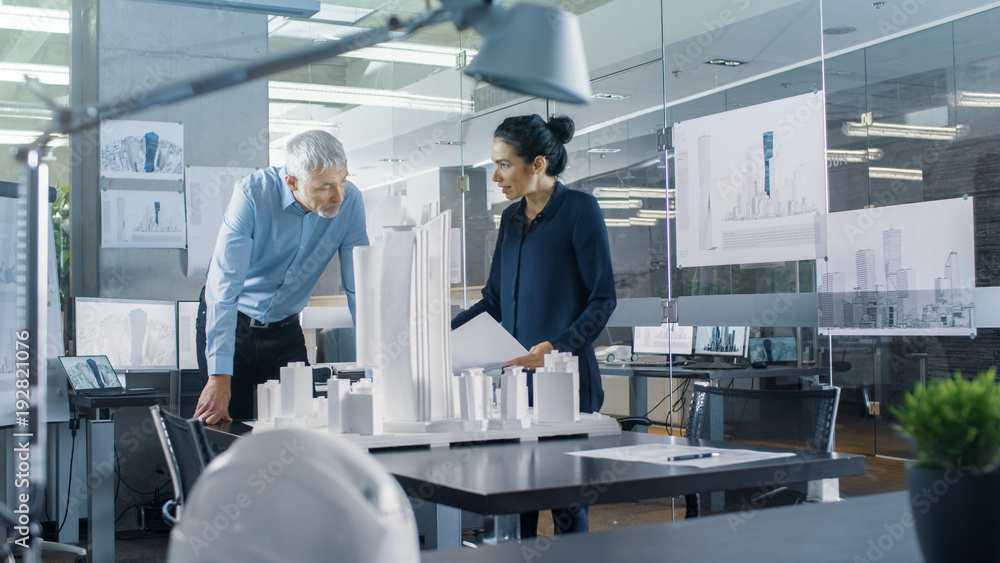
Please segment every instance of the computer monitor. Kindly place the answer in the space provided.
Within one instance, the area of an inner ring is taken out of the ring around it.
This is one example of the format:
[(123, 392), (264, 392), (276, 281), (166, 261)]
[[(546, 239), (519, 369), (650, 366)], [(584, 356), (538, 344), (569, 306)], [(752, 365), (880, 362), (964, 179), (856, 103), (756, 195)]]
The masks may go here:
[(677, 323), (664, 323), (659, 326), (646, 327), (648, 326), (633, 327), (633, 345), (632, 350), (633, 354), (691, 355), (693, 346), (694, 327), (677, 325)]
[(715, 356), (746, 357), (747, 346), (748, 326), (700, 326), (695, 329), (694, 348), (694, 354)]
[(177, 356), (176, 303), (172, 301), (115, 299), (77, 297), (74, 304), (76, 355), (106, 355), (116, 370), (151, 371), (177, 368)]
[(795, 336), (768, 336), (766, 337), (753, 337), (749, 338), (748, 350), (748, 358), (753, 362), (797, 362), (797, 341)]
[(178, 368), (182, 370), (190, 369), (194, 370), (198, 369), (196, 349), (196, 324), (199, 301), (177, 301), (177, 308)]

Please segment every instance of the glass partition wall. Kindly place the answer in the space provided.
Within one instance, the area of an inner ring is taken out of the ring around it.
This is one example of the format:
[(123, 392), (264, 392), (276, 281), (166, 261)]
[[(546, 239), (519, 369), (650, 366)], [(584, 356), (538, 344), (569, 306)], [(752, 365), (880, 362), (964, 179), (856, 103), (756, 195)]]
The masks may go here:
[[(476, 52), (478, 35), (441, 26), (392, 43), (400, 49), (447, 49), (457, 60), (355, 58), (338, 60), (272, 78), (271, 128), (272, 160), (278, 161), (283, 137), (297, 128), (325, 122), (342, 138), (350, 154), (352, 179), (365, 193), (371, 235), (395, 221), (418, 221), (428, 204), (450, 210), (461, 239), (461, 281), (453, 277), (453, 305), (466, 308), (477, 299), (489, 269), (500, 213), (508, 203), (493, 182), (489, 150), (493, 129), (507, 116), (567, 114), (578, 124), (563, 182), (598, 197), (604, 209), (619, 299), (661, 298), (678, 304), (675, 313), (680, 324), (747, 326), (749, 338), (745, 362), (764, 352), (763, 340), (786, 351), (774, 363), (827, 370), (819, 381), (842, 387), (837, 449), (887, 457), (912, 457), (908, 442), (898, 437), (887, 409), (918, 381), (995, 365), (994, 321), (970, 304), (992, 286), (993, 245), (990, 239), (996, 120), (996, 11), (986, 2), (878, 2), (859, 5), (817, 0), (755, 2), (723, 0), (680, 6), (666, 2), (613, 0), (556, 3), (579, 16), (595, 97), (584, 107), (522, 97), (466, 78), (458, 68)], [(974, 251), (942, 259), (926, 256), (901, 223), (849, 242), (842, 228), (853, 212), (954, 199), (967, 195), (974, 200)], [(278, 81), (368, 89), (367, 98), (344, 102), (274, 98)], [(683, 426), (684, 386), (650, 381), (648, 398), (654, 423)], [(271, 47), (339, 35), (302, 22), (272, 23)], [(375, 7), (352, 6), (355, 27), (421, 8), (397, 3)], [(605, 413), (627, 414), (626, 378), (605, 377)], [(612, 326), (599, 337), (597, 346), (632, 346), (630, 326)], [(380, 91), (433, 98), (438, 105), (374, 101)], [(799, 384), (763, 378), (736, 386), (793, 387)], [(328, 273), (318, 294), (338, 294), (337, 275)], [(938, 138), (920, 138), (921, 127), (950, 129)], [(754, 303), (748, 312), (722, 303)], [(888, 133), (880, 125), (917, 127)], [(458, 177), (466, 177), (468, 191), (458, 189)]]

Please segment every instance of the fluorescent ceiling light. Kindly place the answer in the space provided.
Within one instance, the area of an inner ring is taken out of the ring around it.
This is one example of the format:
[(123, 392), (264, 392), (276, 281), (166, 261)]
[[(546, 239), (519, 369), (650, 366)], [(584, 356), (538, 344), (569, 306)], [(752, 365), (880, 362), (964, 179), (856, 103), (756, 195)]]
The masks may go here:
[(593, 190), (593, 195), (598, 198), (638, 199), (642, 198), (657, 199), (666, 199), (666, 190), (655, 188), (634, 188), (612, 187), (595, 187)]
[(628, 194), (630, 198), (666, 199), (666, 189), (650, 188), (628, 188)]
[(493, 162), (490, 158), (486, 160), (482, 161), (472, 164), (473, 169), (474, 168), (478, 168), (486, 166), (492, 163)]
[[(44, 133), (40, 131), (10, 130), (0, 130), (0, 145), (26, 145), (35, 141)], [(63, 136), (54, 138), (47, 146), (67, 146), (67, 141), (66, 137)]]
[(69, 85), (69, 68), (65, 66), (24, 63), (16, 63), (2, 62), (0, 65), (0, 82), (12, 82), (21, 83), (25, 81), (25, 75), (37, 78), (42, 84), (63, 85)]
[(654, 218), (634, 217), (630, 217), (628, 220), (631, 226), (655, 226), (658, 221)]
[(972, 107), (995, 108), (1000, 107), (1000, 94), (996, 93), (982, 92), (978, 92), (958, 91), (953, 94), (949, 92), (949, 102), (954, 106)]
[(734, 60), (728, 59), (716, 58), (708, 61), (707, 60), (705, 64), (720, 66), (734, 67), (743, 65), (748, 63), (745, 61)]
[[(462, 49), (403, 42), (394, 42), (377, 45), (342, 54), (341, 57), (364, 59), (385, 62), (418, 64), (450, 68), (457, 68), (457, 58), (463, 51)], [(464, 50), (468, 61), (474, 58), (478, 52), (473, 50)], [(338, 39), (333, 36), (325, 36), (329, 40)]]
[(629, 188), (607, 187), (595, 187), (593, 190), (594, 197), (599, 198), (618, 198), (627, 199), (629, 196)]
[(459, 99), (418, 95), (400, 91), (382, 90), (342, 86), (336, 86), (270, 81), (269, 86), (269, 95), (271, 99), (337, 104), (379, 106), (460, 113), (473, 110), (472, 102)]
[(608, 227), (626, 227), (631, 226), (629, 219), (611, 218), (605, 218), (605, 225)]
[(861, 163), (883, 159), (884, 154), (881, 148), (870, 148), (868, 149), (855, 150), (837, 149), (827, 149), (826, 154), (828, 165), (834, 165), (850, 163)]
[(595, 99), (604, 100), (622, 100), (627, 98), (631, 96), (626, 94), (608, 93), (596, 93), (591, 96)]
[(869, 178), (891, 179), (917, 181), (922, 181), (922, 170), (916, 169), (882, 168), (880, 167), (869, 167)]
[(69, 34), (69, 11), (10, 6), (0, 6), (0, 28), (15, 30), (65, 34)]
[(969, 126), (960, 124), (953, 127), (940, 127), (877, 123), (873, 123), (867, 126), (860, 122), (845, 122), (842, 126), (842, 133), (847, 136), (866, 137), (889, 137), (913, 139), (944, 140), (953, 140), (964, 137), (969, 134)]
[(53, 112), (47, 108), (41, 107), (33, 107), (26, 105), (14, 105), (0, 104), (0, 118), (9, 119), (28, 119), (36, 121), (43, 120), (50, 120), (53, 116)]
[(621, 149), (609, 148), (591, 148), (586, 152), (596, 154), (612, 154), (616, 153), (621, 152)]
[(340, 129), (340, 124), (335, 122), (329, 122), (301, 119), (269, 118), (270, 130), (282, 132), (291, 132), (296, 133), (308, 130), (316, 129), (331, 130), (335, 131)]
[(374, 12), (374, 10), (353, 7), (334, 4), (321, 3), (319, 11), (303, 21), (310, 23), (328, 23), (344, 25), (352, 25), (361, 19)]
[(600, 208), (605, 209), (638, 209), (642, 207), (642, 203), (641, 200), (635, 199), (622, 200), (618, 199), (614, 200), (605, 200), (599, 199), (598, 202)]
[(637, 216), (641, 218), (662, 219), (667, 219), (667, 210), (661, 210), (641, 209), (637, 211)]

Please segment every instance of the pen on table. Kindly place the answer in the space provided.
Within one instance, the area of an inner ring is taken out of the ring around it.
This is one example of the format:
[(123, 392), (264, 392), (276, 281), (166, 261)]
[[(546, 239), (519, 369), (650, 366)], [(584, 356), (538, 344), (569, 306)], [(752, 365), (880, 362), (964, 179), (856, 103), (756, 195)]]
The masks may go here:
[(678, 456), (666, 459), (668, 461), (680, 461), (707, 458), (719, 456), (721, 454), (718, 452), (709, 452), (705, 453), (686, 455)]

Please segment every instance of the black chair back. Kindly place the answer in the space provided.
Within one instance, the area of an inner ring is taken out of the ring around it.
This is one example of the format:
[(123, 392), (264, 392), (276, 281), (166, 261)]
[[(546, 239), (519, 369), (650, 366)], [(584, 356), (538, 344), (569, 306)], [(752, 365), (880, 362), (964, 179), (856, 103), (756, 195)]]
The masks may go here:
[(187, 419), (162, 410), (157, 404), (150, 408), (172, 480), (175, 494), (174, 505), (181, 505), (192, 489), (198, 477), (215, 455), (205, 432), (202, 421), (198, 419)]
[[(751, 390), (711, 387), (695, 384), (687, 432), (688, 438), (731, 442), (812, 451), (828, 452), (832, 450), (833, 429), (841, 389), (835, 387), (811, 390)], [(688, 518), (712, 513), (735, 512), (749, 507), (756, 508), (799, 503), (805, 500), (805, 492), (782, 486), (771, 490), (739, 489), (686, 496)]]

